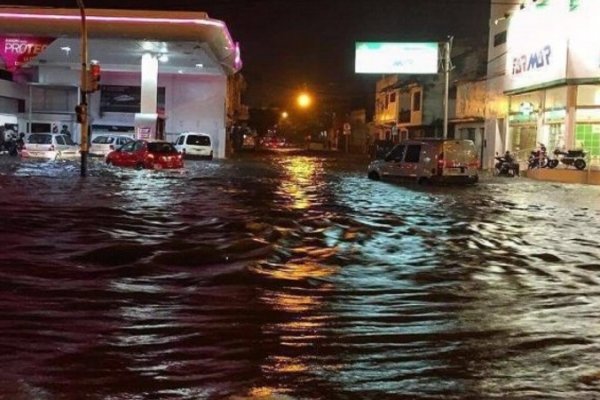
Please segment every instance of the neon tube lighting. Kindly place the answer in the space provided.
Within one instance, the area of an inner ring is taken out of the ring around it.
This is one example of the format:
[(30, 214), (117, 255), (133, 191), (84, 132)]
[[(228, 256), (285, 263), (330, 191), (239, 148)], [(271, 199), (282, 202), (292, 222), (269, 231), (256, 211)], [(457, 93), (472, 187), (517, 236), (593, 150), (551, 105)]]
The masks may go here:
[[(95, 16), (86, 16), (87, 21), (108, 22), (143, 23), (154, 23), (177, 24), (189, 24), (208, 25), (220, 27), (224, 27), (224, 23), (219, 21), (195, 19), (179, 19), (159, 18), (137, 17), (121, 17), (99, 16)], [(0, 18), (30, 19), (31, 20), (57, 20), (78, 21), (82, 18), (77, 15), (38, 14), (26, 13), (0, 13)]]

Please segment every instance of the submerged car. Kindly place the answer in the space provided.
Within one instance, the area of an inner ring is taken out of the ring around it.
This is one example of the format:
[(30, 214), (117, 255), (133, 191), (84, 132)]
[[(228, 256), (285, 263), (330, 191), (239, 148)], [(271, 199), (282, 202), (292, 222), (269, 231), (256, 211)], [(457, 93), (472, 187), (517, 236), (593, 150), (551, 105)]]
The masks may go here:
[(111, 152), (106, 156), (106, 164), (124, 167), (131, 167), (139, 170), (144, 169), (179, 169), (184, 167), (182, 154), (169, 142), (161, 141), (136, 140), (128, 143), (118, 149)]
[(404, 141), (397, 145), (381, 160), (373, 161), (368, 168), (368, 177), (374, 180), (385, 179), (404, 180), (411, 180), (420, 183), (476, 183), (478, 179), (479, 160), (474, 143), (470, 140), (440, 139), (416, 139)]
[(70, 136), (61, 134), (47, 133), (34, 133), (27, 136), (23, 147), (21, 151), (21, 156), (25, 158), (40, 158), (52, 160), (67, 159), (73, 159), (79, 157), (80, 153), (78, 145), (73, 142)]
[(89, 154), (95, 156), (105, 156), (112, 151), (134, 140), (128, 136), (105, 134), (107, 135), (98, 135), (92, 140), (91, 145), (89, 150)]

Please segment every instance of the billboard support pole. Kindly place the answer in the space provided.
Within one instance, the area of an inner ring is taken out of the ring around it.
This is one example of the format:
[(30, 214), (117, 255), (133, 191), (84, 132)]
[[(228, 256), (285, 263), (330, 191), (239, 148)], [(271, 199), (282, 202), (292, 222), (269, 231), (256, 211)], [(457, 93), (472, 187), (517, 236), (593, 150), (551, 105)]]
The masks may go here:
[(447, 140), (448, 134), (448, 118), (449, 112), (448, 108), (449, 98), (449, 78), (450, 72), (452, 68), (451, 63), (451, 57), (450, 57), (453, 38), (451, 35), (444, 44), (443, 59), (443, 69), (445, 76), (444, 104), (444, 111), (443, 134), (443, 138)]

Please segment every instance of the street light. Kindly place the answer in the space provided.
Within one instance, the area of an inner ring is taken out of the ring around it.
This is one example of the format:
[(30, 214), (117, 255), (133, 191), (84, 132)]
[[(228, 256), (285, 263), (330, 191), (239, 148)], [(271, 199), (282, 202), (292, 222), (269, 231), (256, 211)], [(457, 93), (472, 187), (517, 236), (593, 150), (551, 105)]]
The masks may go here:
[(289, 115), (286, 111), (285, 111), (281, 113), (281, 118), (283, 119), (287, 119)]
[(298, 96), (297, 101), (298, 105), (302, 108), (308, 108), (312, 103), (312, 99), (310, 95), (306, 93), (302, 93)]

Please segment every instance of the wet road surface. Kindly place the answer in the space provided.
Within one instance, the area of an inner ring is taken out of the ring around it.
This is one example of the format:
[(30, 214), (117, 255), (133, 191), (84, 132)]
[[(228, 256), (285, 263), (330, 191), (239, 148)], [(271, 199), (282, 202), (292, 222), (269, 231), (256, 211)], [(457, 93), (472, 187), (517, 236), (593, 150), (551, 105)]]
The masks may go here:
[(594, 399), (600, 394), (600, 187), (562, 185), (518, 179), (488, 179), (474, 187), (421, 188), (366, 180), (364, 160), (276, 154), (219, 162), (188, 162), (185, 173), (123, 170), (93, 163), (90, 177), (80, 180), (77, 164), (26, 162), (0, 158), (0, 239), (0, 399), (229, 399), (252, 398), (313, 399)]

